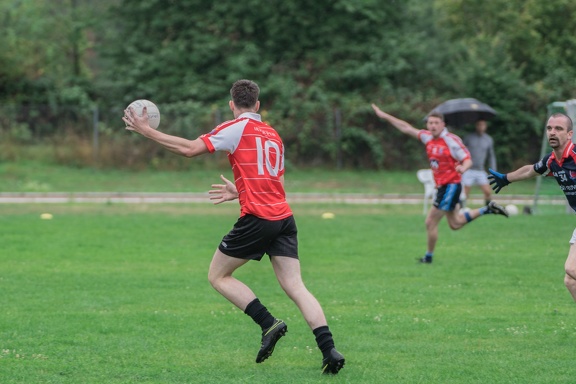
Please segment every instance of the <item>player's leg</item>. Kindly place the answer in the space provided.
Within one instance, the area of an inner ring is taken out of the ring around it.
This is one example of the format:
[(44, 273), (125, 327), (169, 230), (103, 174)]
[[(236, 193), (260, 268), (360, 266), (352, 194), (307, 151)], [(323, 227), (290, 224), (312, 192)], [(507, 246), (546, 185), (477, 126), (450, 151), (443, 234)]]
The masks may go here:
[(576, 230), (575, 230), (570, 241), (570, 248), (569, 253), (567, 259), (565, 263), (565, 276), (564, 281), (565, 285), (569, 291), (575, 302), (576, 300), (576, 244)]
[(275, 256), (271, 259), (274, 270), (281, 287), (297, 306), (314, 334), (317, 344), (323, 355), (322, 372), (328, 374), (336, 374), (343, 366), (345, 361), (344, 356), (339, 353), (335, 348), (334, 341), (321, 306), (317, 299), (310, 293), (304, 284), (301, 275), (300, 263), (298, 259), (293, 257)]
[(491, 196), (492, 190), (489, 184), (487, 183), (485, 184), (480, 184), (479, 186), (482, 191), (486, 205), (488, 205), (491, 201)]
[(468, 170), (462, 174), (462, 178), (461, 183), (463, 187), (463, 193), (461, 193), (460, 198), (461, 208), (464, 208), (467, 204), (467, 200), (469, 199), (472, 185), (474, 184), (473, 176), (473, 172), (472, 170)]
[(418, 261), (425, 263), (431, 263), (435, 249), (436, 244), (438, 239), (438, 227), (439, 223), (444, 216), (446, 212), (443, 211), (433, 206), (429, 211), (425, 221), (427, 237), (427, 250), (425, 256)]
[(318, 327), (328, 325), (322, 309), (316, 298), (308, 291), (303, 282), (301, 276), (300, 263), (298, 259), (290, 257), (274, 256), (271, 259), (276, 276), (282, 288), (288, 296), (298, 307), (307, 323), (312, 330)]
[(235, 270), (250, 260), (260, 260), (264, 253), (267, 245), (276, 235), (280, 227), (277, 223), (263, 220), (251, 215), (247, 215), (238, 219), (233, 228), (223, 239), (215, 253), (209, 269), (209, 281), (215, 289), (240, 309), (261, 327), (262, 333), (261, 345), (256, 358), (256, 363), (261, 363), (271, 355), (277, 342), (287, 332), (287, 325), (281, 320), (275, 318), (259, 300), (249, 287), (232, 276)]
[(471, 185), (463, 185), (463, 187), (464, 193), (462, 194), (461, 195), (460, 199), (462, 208), (464, 208), (465, 207), (467, 203), (466, 203), (470, 195), (471, 189)]
[(214, 288), (227, 299), (244, 312), (248, 304), (257, 298), (249, 287), (232, 276), (233, 272), (241, 266), (250, 260), (248, 260), (227, 256), (218, 249), (215, 252), (210, 265), (208, 276), (209, 281)]

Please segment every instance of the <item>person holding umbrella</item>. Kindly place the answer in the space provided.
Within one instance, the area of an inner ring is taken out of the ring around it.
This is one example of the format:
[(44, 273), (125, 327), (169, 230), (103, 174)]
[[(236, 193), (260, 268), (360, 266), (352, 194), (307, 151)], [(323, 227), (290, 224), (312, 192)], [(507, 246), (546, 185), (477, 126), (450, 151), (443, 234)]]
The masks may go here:
[(378, 117), (387, 121), (402, 133), (417, 139), (424, 144), (433, 174), (437, 189), (436, 198), (427, 215), (425, 222), (427, 234), (427, 250), (424, 257), (417, 259), (423, 263), (432, 263), (435, 249), (438, 238), (438, 224), (445, 215), (451, 230), (458, 230), (478, 217), (490, 214), (498, 214), (508, 217), (508, 212), (501, 206), (492, 201), (484, 207), (464, 212), (456, 209), (462, 189), (461, 180), (461, 175), (472, 166), (472, 161), (468, 150), (459, 137), (449, 132), (445, 125), (443, 114), (434, 111), (429, 114), (426, 123), (426, 129), (417, 129), (408, 123), (382, 111), (378, 106), (372, 103), (372, 108)]
[[(491, 189), (488, 180), (485, 166), (488, 161), (489, 168), (496, 169), (496, 159), (494, 149), (494, 143), (492, 137), (486, 133), (487, 127), (487, 121), (482, 119), (475, 122), (475, 132), (469, 134), (464, 137), (463, 142), (471, 154), (472, 164), (471, 168), (462, 174), (462, 184), (464, 188), (464, 197), (469, 198), (471, 187), (475, 185), (479, 186), (483, 194), (486, 205), (491, 201)], [(464, 205), (463, 201), (460, 202)]]

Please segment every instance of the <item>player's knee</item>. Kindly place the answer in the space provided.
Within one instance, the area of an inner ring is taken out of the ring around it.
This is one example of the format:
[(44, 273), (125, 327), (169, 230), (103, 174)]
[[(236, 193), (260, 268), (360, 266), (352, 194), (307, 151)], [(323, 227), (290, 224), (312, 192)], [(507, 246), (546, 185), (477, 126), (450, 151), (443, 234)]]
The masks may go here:
[(208, 274), (208, 280), (212, 287), (217, 290), (220, 285), (221, 281), (221, 277), (216, 274), (212, 271), (209, 271)]
[(576, 279), (571, 275), (567, 272), (564, 278), (564, 283), (567, 289), (572, 293), (576, 293)]

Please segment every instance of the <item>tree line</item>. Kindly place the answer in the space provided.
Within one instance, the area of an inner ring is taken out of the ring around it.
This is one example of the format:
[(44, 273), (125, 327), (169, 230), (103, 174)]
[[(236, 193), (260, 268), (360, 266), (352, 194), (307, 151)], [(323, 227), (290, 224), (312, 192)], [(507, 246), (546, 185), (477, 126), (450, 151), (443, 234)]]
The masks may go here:
[[(406, 140), (399, 132), (376, 118), (369, 105), (374, 102), (390, 113), (423, 129), (423, 116), (447, 98), (474, 97), (492, 106), (499, 113), (489, 125), (489, 133), (494, 137), (499, 165), (504, 170), (538, 159), (548, 104), (575, 98), (576, 55), (576, 2), (569, 0), (496, 0), (481, 2), (466, 0), (283, 0), (208, 1), (196, 0), (73, 0), (27, 1), (0, 0), (1, 24), (4, 32), (0, 38), (0, 105), (45, 106), (54, 114), (69, 113), (90, 119), (97, 105), (103, 130), (114, 141), (129, 139), (118, 124), (122, 109), (135, 99), (147, 98), (159, 105), (163, 116), (162, 129), (193, 136), (210, 130), (215, 123), (232, 117), (226, 109), (230, 84), (241, 77), (259, 82), (263, 117), (280, 131), (286, 143), (288, 164), (390, 169), (414, 169), (426, 163), (420, 143)], [(19, 131), (37, 123), (36, 116), (15, 114), (7, 120), (20, 120)], [(41, 136), (48, 136), (63, 126), (45, 123)], [(465, 127), (455, 131), (462, 134), (473, 127)], [(3, 134), (15, 127), (7, 124)]]

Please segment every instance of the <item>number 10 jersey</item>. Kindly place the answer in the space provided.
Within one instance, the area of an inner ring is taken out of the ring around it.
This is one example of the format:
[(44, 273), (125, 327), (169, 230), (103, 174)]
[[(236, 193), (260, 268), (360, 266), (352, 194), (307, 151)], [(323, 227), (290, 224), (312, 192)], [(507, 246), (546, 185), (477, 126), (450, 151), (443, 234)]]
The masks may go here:
[(234, 177), (234, 182), (238, 191), (241, 210), (241, 216), (251, 214), (260, 218), (273, 221), (283, 219), (291, 216), (292, 212), (286, 200), (285, 192), (282, 181), (284, 173), (284, 148), (282, 140), (274, 128), (261, 121), (261, 115), (254, 113), (243, 113), (236, 119), (222, 123), (209, 133), (200, 136), (211, 153), (218, 151), (227, 151)]

